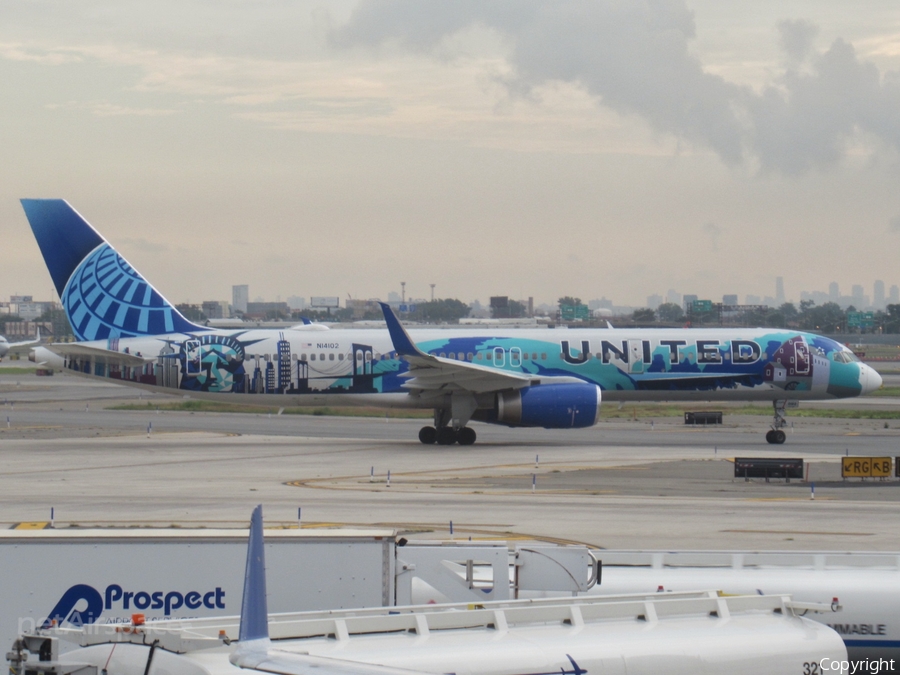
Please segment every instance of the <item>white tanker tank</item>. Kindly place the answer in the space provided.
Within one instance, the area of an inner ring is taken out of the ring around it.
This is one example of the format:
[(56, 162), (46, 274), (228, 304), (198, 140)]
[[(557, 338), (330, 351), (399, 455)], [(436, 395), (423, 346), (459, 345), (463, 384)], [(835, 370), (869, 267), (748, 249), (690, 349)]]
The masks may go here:
[(759, 593), (790, 593), (796, 601), (819, 602), (837, 598), (843, 608), (839, 614), (815, 614), (811, 618), (829, 625), (843, 638), (851, 659), (858, 661), (893, 660), (895, 669), (900, 670), (900, 553), (828, 552), (722, 552), (603, 551), (596, 553), (603, 558), (603, 583), (591, 589), (590, 593), (609, 594), (682, 590), (703, 586), (734, 594)]
[[(808, 612), (833, 610), (829, 605), (796, 602), (787, 595), (722, 596), (713, 591), (500, 601), (486, 603), (328, 611), (267, 616), (261, 508), (256, 509), (252, 522), (240, 621), (218, 617), (146, 623), (137, 615), (130, 626), (94, 624), (77, 629), (52, 627), (21, 635), (8, 656), (11, 672), (33, 675), (238, 675), (238, 668), (282, 675), (410, 675), (414, 673), (455, 673), (461, 675), (603, 675), (665, 674), (790, 675), (836, 670), (847, 658), (845, 646), (835, 631), (800, 615)], [(83, 648), (59, 656), (58, 639), (76, 640)]]
[[(807, 615), (813, 620), (828, 625), (843, 638), (851, 659), (859, 665), (869, 661), (869, 667), (858, 666), (856, 673), (900, 670), (900, 554), (863, 552), (757, 552), (598, 550), (593, 554), (602, 561), (602, 582), (588, 588), (586, 595), (611, 595), (627, 593), (664, 593), (701, 588), (712, 588), (727, 594), (790, 594), (797, 601), (827, 603), (836, 598), (843, 610), (836, 614), (820, 613)], [(508, 572), (512, 595), (521, 598), (545, 598), (566, 595), (558, 590), (536, 590), (517, 587), (523, 561), (514, 553)], [(413, 602), (445, 602), (452, 599), (419, 578), (411, 585)], [(490, 584), (490, 571), (483, 566), (472, 571), (475, 584)], [(585, 576), (598, 576), (598, 571), (586, 569)]]
[(212, 620), (178, 627), (155, 622), (132, 633), (102, 634), (116, 629), (108, 625), (96, 627), (90, 639), (133, 641), (139, 644), (96, 644), (62, 655), (68, 673), (80, 664), (95, 669), (89, 674), (145, 675), (152, 643), (159, 641), (148, 675), (239, 675), (238, 666), (289, 675), (312, 672), (366, 673), (373, 666), (423, 673), (456, 673), (460, 675), (585, 674), (622, 675), (645, 674), (692, 675), (719, 673), (730, 675), (795, 675), (847, 660), (843, 643), (835, 632), (796, 614), (805, 610), (785, 596), (718, 597), (715, 593), (698, 592), (666, 595), (499, 602), (472, 609), (459, 605), (412, 608), (396, 613), (374, 610), (271, 616), (272, 647), (262, 661), (238, 657), (234, 645), (226, 646), (218, 637), (220, 629), (233, 636), (238, 626)]

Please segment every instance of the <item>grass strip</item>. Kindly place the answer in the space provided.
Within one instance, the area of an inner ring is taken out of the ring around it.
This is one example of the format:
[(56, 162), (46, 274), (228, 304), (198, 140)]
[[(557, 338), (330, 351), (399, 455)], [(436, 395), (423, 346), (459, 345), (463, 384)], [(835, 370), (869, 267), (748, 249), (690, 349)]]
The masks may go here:
[(430, 410), (386, 409), (374, 407), (332, 406), (308, 407), (290, 406), (282, 408), (275, 406), (258, 406), (225, 402), (198, 400), (184, 400), (186, 401), (134, 403), (109, 406), (107, 410), (140, 411), (150, 411), (205, 412), (245, 414), (278, 414), (279, 410), (286, 415), (342, 416), (351, 417), (431, 418), (433, 414)]
[[(720, 410), (727, 415), (745, 415), (772, 416), (772, 406), (767, 404), (734, 406), (693, 405), (689, 404), (626, 404), (620, 408), (614, 402), (601, 406), (601, 419), (641, 419), (665, 417), (682, 417), (686, 411), (703, 411)], [(246, 414), (277, 414), (280, 408), (272, 406), (255, 406), (243, 404), (196, 400), (120, 404), (106, 408), (110, 410), (135, 411), (152, 411), (203, 412)], [(318, 407), (292, 407), (284, 407), (282, 414), (349, 417), (370, 417), (408, 419), (430, 419), (434, 416), (430, 410), (388, 409), (373, 407), (332, 406)], [(852, 419), (874, 419), (887, 420), (900, 419), (900, 410), (884, 410), (829, 408), (801, 408), (788, 410), (788, 417), (806, 417)]]

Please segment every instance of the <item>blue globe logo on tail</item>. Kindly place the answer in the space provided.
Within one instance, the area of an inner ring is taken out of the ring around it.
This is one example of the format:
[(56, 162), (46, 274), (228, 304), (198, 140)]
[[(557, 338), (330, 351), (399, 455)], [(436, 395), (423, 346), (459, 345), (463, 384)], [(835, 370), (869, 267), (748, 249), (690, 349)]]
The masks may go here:
[(99, 340), (109, 338), (170, 333), (194, 328), (184, 326), (185, 321), (176, 310), (172, 307), (107, 243), (103, 243), (88, 255), (73, 272), (62, 296), (62, 302), (78, 340)]

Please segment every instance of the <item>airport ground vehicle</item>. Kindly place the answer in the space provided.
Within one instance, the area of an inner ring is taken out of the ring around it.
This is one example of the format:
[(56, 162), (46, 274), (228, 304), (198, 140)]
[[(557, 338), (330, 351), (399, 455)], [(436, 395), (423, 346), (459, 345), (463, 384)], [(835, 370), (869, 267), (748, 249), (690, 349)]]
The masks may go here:
[[(313, 672), (376, 675), (455, 672), (476, 675), (524, 675), (604, 673), (785, 673), (810, 672), (818, 666), (846, 661), (846, 651), (835, 631), (798, 615), (808, 611), (831, 611), (830, 607), (793, 601), (789, 596), (721, 596), (714, 591), (672, 594), (489, 602), (483, 604), (433, 606), (268, 616), (261, 506), (256, 508), (251, 523), (240, 620), (202, 619), (148, 624), (138, 615), (127, 626), (87, 626), (76, 629), (52, 626), (20, 634), (8, 656), (12, 672), (94, 675), (102, 670), (128, 675), (148, 674), (153, 666), (175, 675), (210, 675), (239, 672), (235, 668), (284, 675), (303, 675)], [(83, 647), (60, 656), (58, 641), (61, 637), (76, 641)]]

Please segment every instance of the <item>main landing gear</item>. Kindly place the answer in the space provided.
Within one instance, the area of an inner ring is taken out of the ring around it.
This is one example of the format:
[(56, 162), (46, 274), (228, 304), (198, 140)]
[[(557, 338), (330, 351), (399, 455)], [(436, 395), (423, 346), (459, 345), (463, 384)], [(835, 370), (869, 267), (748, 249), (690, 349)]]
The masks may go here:
[(419, 432), (419, 440), (424, 444), (452, 445), (456, 443), (460, 445), (473, 445), (476, 440), (476, 432), (467, 425), (477, 407), (475, 397), (471, 392), (455, 391), (450, 396), (449, 405), (434, 409), (434, 426), (424, 426)]
[(770, 444), (783, 444), (786, 439), (786, 435), (783, 429), (787, 424), (786, 420), (785, 411), (787, 401), (783, 400), (777, 400), (773, 401), (773, 418), (772, 427), (766, 434), (766, 441)]
[(472, 429), (468, 427), (462, 427), (458, 429), (448, 426), (437, 428), (430, 426), (425, 426), (420, 429), (419, 434), (419, 440), (424, 444), (452, 445), (457, 443), (460, 445), (471, 445), (475, 443), (476, 439), (476, 432)]

